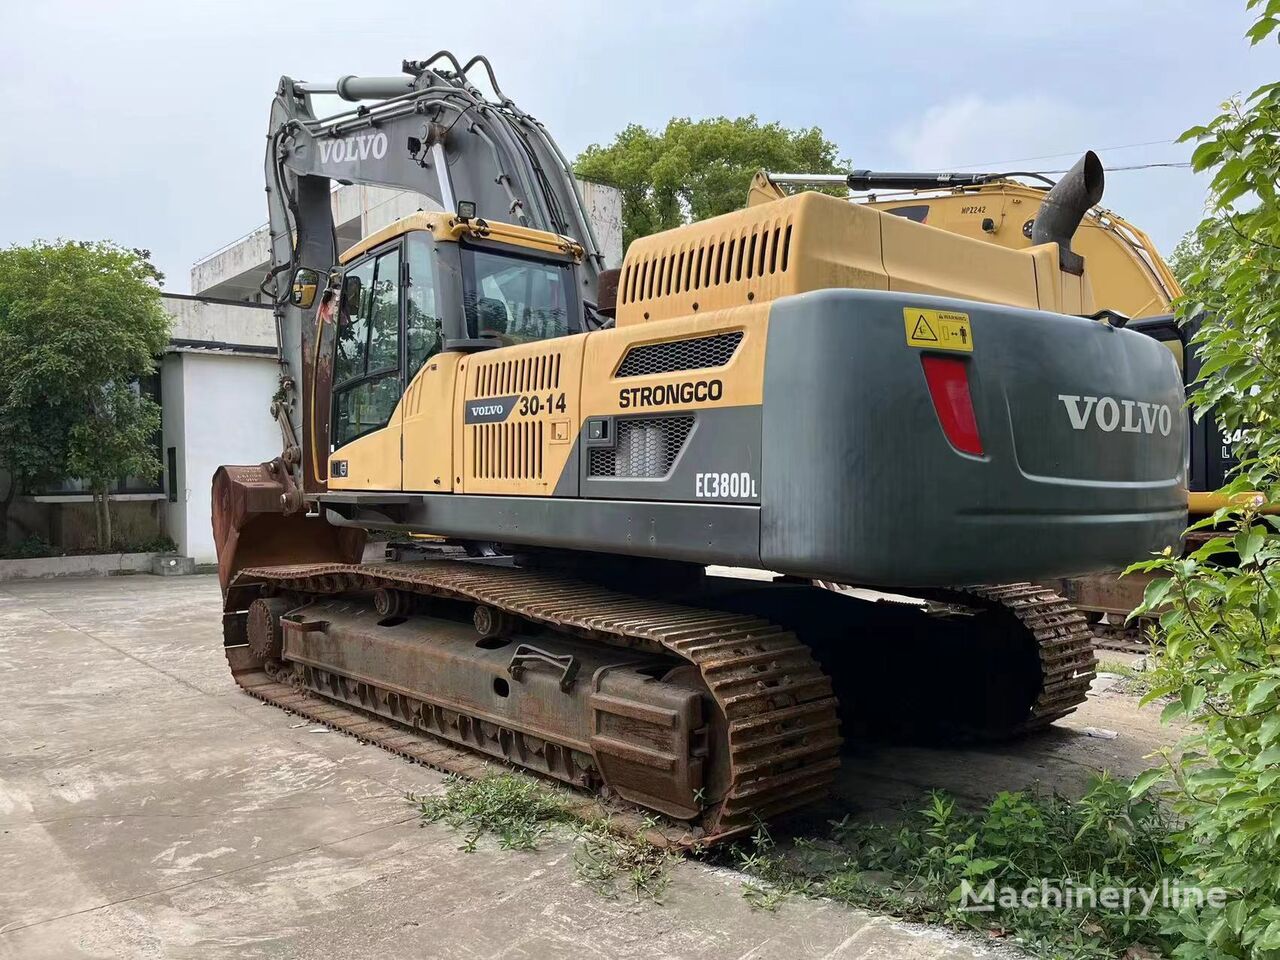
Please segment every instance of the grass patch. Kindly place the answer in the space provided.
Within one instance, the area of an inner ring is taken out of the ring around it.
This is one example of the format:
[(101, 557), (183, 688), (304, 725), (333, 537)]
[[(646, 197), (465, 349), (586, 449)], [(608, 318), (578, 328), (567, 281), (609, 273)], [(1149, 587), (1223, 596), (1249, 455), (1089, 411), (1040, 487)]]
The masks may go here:
[(790, 896), (818, 896), (896, 916), (1011, 939), (1040, 956), (1065, 960), (1122, 956), (1133, 947), (1161, 947), (1160, 924), (1169, 918), (1157, 910), (1144, 917), (1140, 900), (1124, 911), (1100, 907), (1063, 910), (995, 906), (993, 913), (960, 910), (963, 883), (979, 890), (993, 880), (995, 889), (1039, 887), (1043, 878), (1052, 885), (1152, 889), (1175, 879), (1168, 867), (1173, 826), (1154, 802), (1130, 800), (1127, 785), (1102, 776), (1080, 801), (1031, 792), (1001, 793), (982, 812), (965, 813), (944, 793), (934, 792), (895, 825), (856, 822), (848, 817), (832, 824), (828, 837), (797, 841), (781, 850), (762, 826), (751, 842), (729, 852), (736, 866), (753, 878), (743, 891), (751, 905), (770, 910)]
[(503, 850), (535, 850), (553, 826), (574, 820), (566, 807), (563, 798), (541, 784), (527, 778), (504, 774), (472, 780), (453, 775), (446, 776), (446, 791), (440, 795), (419, 796), (411, 794), (406, 798), (418, 808), (422, 824), (441, 822), (464, 834), (463, 850), (473, 852), (482, 836), (493, 836)]
[[(1170, 918), (1157, 909), (1144, 917), (1140, 899), (1124, 910), (1109, 910), (1101, 905), (1065, 910), (995, 904), (993, 913), (961, 910), (964, 884), (979, 890), (992, 881), (996, 890), (1038, 888), (1042, 879), (1057, 887), (1156, 889), (1167, 879), (1173, 884), (1171, 821), (1154, 801), (1130, 798), (1128, 784), (1102, 776), (1079, 801), (1033, 790), (998, 794), (982, 811), (965, 812), (943, 792), (932, 792), (892, 824), (862, 822), (849, 817), (832, 824), (827, 836), (777, 843), (762, 824), (749, 841), (708, 852), (707, 859), (730, 864), (747, 875), (742, 894), (754, 908), (772, 910), (791, 897), (820, 897), (910, 920), (938, 924), (1010, 940), (1042, 957), (1064, 960), (1122, 957), (1133, 948), (1165, 948), (1159, 927)], [(442, 823), (463, 834), (462, 851), (473, 852), (486, 835), (506, 850), (535, 850), (554, 833), (573, 841), (576, 879), (604, 898), (662, 902), (681, 854), (648, 842), (643, 828), (636, 834), (621, 832), (609, 820), (580, 821), (570, 812), (565, 794), (523, 776), (503, 774), (474, 781), (451, 775), (441, 796), (409, 796), (424, 824)]]
[(513, 774), (501, 774), (476, 780), (449, 775), (443, 795), (422, 796), (410, 794), (407, 799), (419, 809), (420, 824), (443, 823), (464, 834), (461, 850), (474, 853), (482, 836), (493, 836), (501, 849), (534, 850), (558, 828), (572, 823), (576, 828), (573, 835), (575, 874), (582, 882), (600, 895), (614, 900), (624, 894), (659, 903), (670, 882), (670, 870), (681, 859), (679, 854), (651, 843), (645, 837), (645, 826), (634, 834), (622, 833), (606, 818), (584, 822), (571, 813), (563, 794), (531, 779)]
[(1114, 689), (1131, 696), (1143, 697), (1151, 690), (1152, 684), (1151, 666), (1153, 653), (1148, 653), (1143, 658), (1144, 669), (1136, 669), (1132, 662), (1113, 659), (1099, 659), (1098, 672), (1114, 674), (1121, 678), (1116, 682)]
[(578, 835), (575, 856), (575, 874), (589, 887), (606, 898), (615, 899), (627, 892), (636, 902), (645, 899), (660, 903), (670, 883), (670, 870), (682, 859), (679, 854), (651, 843), (641, 833), (630, 835), (616, 832), (606, 820), (584, 824)]
[(1099, 659), (1097, 670), (1099, 672), (1114, 674), (1127, 678), (1137, 675), (1137, 671), (1134, 670), (1129, 662), (1125, 661), (1108, 659)]

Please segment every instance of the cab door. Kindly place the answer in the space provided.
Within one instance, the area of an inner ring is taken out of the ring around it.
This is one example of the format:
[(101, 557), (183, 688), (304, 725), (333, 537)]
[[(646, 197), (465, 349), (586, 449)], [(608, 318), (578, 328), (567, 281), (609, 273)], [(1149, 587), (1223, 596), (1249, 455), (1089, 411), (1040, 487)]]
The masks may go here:
[(353, 263), (346, 269), (335, 340), (330, 438), (329, 489), (400, 490), (401, 482), (402, 395), (404, 390), (402, 248), (398, 242)]
[(438, 268), (437, 248), (430, 233), (415, 230), (406, 236), (405, 354), (407, 386), (403, 402), (403, 453), (402, 490), (432, 493), (454, 492), (455, 487), (453, 462), (454, 418), (454, 385), (462, 355), (457, 352), (442, 352), (446, 338), (443, 303), (446, 298)]

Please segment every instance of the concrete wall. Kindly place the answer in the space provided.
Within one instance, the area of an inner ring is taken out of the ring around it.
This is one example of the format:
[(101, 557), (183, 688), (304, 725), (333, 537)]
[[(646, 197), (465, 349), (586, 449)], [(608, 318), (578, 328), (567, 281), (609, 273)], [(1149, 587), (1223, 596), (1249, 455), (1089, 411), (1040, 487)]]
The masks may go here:
[[(95, 508), (88, 494), (35, 499), (25, 496), (16, 497), (9, 510), (7, 537), (8, 543), (15, 545), (29, 538), (35, 537), (66, 550), (93, 549), (96, 545), (96, 529)], [(166, 517), (159, 498), (151, 495), (132, 494), (113, 497), (111, 505), (113, 537), (116, 542), (134, 545), (153, 541), (166, 531)], [(7, 490), (9, 476), (0, 470), (0, 492)]]
[(216, 301), (189, 296), (164, 294), (164, 305), (172, 319), (171, 338), (176, 341), (192, 341), (275, 348), (276, 344), (275, 322), (271, 310), (265, 306)]
[[(183, 476), (181, 455), (184, 437), (184, 423), (183, 354), (174, 352), (164, 355), (160, 367), (162, 406), (162, 460), (165, 472), (164, 483), (166, 493), (176, 492), (176, 501), (168, 497), (164, 503), (165, 529), (185, 556), (186, 529), (185, 499), (182, 495)], [(170, 475), (168, 447), (175, 447), (177, 456), (175, 476)]]
[(164, 389), (179, 381), (181, 403), (169, 402), (170, 393), (166, 393), (165, 447), (177, 447), (177, 502), (168, 505), (170, 535), (178, 543), (180, 552), (202, 563), (215, 561), (211, 524), (211, 480), (217, 467), (224, 464), (255, 464), (279, 456), (281, 445), (279, 431), (269, 412), (271, 398), (277, 388), (278, 366), (271, 357), (217, 353), (184, 352), (166, 357)]
[[(270, 235), (268, 226), (264, 225), (202, 259), (192, 266), (190, 281), (192, 294), (217, 297), (235, 301), (257, 301), (261, 298), (258, 289), (270, 263)], [(438, 204), (418, 194), (370, 186), (341, 186), (332, 193), (331, 202), (338, 239), (339, 252), (356, 243), (364, 236), (416, 210), (439, 210)]]
[(598, 242), (606, 258), (606, 267), (613, 268), (620, 267), (625, 253), (623, 246), (622, 193), (617, 187), (578, 178), (577, 182), (590, 221)]
[(226, 287), (218, 294), (234, 300), (255, 299), (258, 295), (256, 289), (265, 271), (260, 268), (270, 260), (270, 234), (268, 226), (264, 224), (245, 236), (232, 242), (193, 265), (190, 277), (191, 292), (195, 295), (221, 285)]

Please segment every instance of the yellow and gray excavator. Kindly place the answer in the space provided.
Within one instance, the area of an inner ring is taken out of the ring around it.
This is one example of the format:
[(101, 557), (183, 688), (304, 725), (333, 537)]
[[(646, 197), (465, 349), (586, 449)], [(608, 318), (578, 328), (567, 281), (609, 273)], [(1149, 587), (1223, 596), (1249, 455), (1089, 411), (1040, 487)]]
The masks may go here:
[[(1102, 168), (1090, 153), (1044, 197), (1034, 244), (1015, 250), (817, 192), (799, 192), (632, 242), (620, 268), (607, 270), (567, 162), (543, 127), (502, 93), (487, 60), (440, 53), (395, 75), (314, 83), (282, 78), (273, 106), (266, 161), (273, 264), (263, 287), (276, 304), (281, 380), (271, 408), (282, 430), (282, 455), (265, 465), (221, 467), (214, 479), (214, 524), (225, 603), (224, 646), (234, 679), (249, 693), (445, 770), (469, 770), (466, 750), (659, 812), (708, 843), (822, 796), (839, 765), (841, 712), (888, 697), (957, 736), (1011, 737), (1053, 722), (1083, 701), (1094, 667), (1090, 629), (1070, 603), (1034, 581), (1106, 570), (1177, 541), (1185, 522), (1187, 442), (1180, 415), (1184, 383), (1169, 351), (1097, 304), (1087, 257), (1072, 249), (1077, 224), (1102, 195)], [(343, 252), (337, 250), (329, 203), (332, 182), (393, 186), (433, 202)], [(918, 602), (886, 604), (817, 588), (815, 580), (879, 588)], [(911, 675), (877, 675), (872, 651), (888, 646), (913, 651)], [(400, 538), (394, 559), (364, 559), (370, 532)], [(333, 94), (358, 106), (319, 119), (316, 96)], [(752, 578), (719, 575), (723, 566), (768, 572)]]

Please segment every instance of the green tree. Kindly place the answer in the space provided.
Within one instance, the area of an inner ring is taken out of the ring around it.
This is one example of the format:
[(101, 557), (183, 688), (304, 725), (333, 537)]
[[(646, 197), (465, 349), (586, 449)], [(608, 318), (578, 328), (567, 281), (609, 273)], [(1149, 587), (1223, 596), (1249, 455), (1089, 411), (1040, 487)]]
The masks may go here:
[(136, 397), (128, 386), (155, 370), (155, 359), (167, 344), (169, 319), (160, 299), (160, 277), (144, 251), (127, 250), (111, 243), (61, 241), (0, 250), (0, 467), (11, 477), (0, 508), (0, 539), (7, 533), (7, 510), (15, 494), (75, 474), (89, 481), (98, 506), (98, 544), (110, 547), (109, 487), (121, 475), (159, 471), (159, 465), (150, 447), (159, 422), (155, 403)]
[[(1170, 554), (1135, 566), (1166, 574), (1150, 585), (1139, 612), (1159, 613), (1163, 652), (1157, 656), (1152, 697), (1171, 696), (1164, 717), (1187, 719), (1191, 731), (1161, 770), (1147, 773), (1134, 784), (1135, 795), (1162, 781), (1186, 825), (1180, 839), (1183, 871), (1196, 885), (1226, 889), (1228, 905), (1182, 909), (1165, 927), (1177, 947), (1173, 956), (1203, 960), (1280, 958), (1280, 656), (1280, 517), (1260, 512), (1264, 503), (1280, 503), (1280, 208), (1280, 82), (1227, 102), (1211, 123), (1188, 130), (1182, 139), (1198, 141), (1191, 162), (1196, 171), (1212, 171), (1207, 218), (1196, 230), (1183, 281), (1186, 293), (1177, 306), (1181, 318), (1206, 317), (1197, 337), (1204, 362), (1193, 403), (1198, 416), (1212, 407), (1227, 431), (1239, 431), (1240, 470), (1224, 491), (1237, 501), (1196, 527), (1215, 527), (1216, 537), (1186, 558)], [(1260, 11), (1248, 35), (1254, 44), (1270, 39), (1280, 25), (1280, 0), (1248, 0), (1248, 8)]]
[(754, 115), (733, 119), (722, 117), (698, 120), (674, 117), (660, 133), (632, 123), (607, 146), (591, 145), (574, 161), (577, 174), (614, 185), (623, 191), (623, 247), (636, 238), (742, 208), (752, 177), (759, 169), (812, 173), (840, 173), (836, 146), (817, 128), (791, 130), (776, 123), (760, 124)]
[(1192, 282), (1193, 277), (1204, 273), (1206, 269), (1215, 270), (1221, 265), (1226, 265), (1236, 251), (1236, 245), (1224, 238), (1210, 244), (1213, 250), (1212, 254), (1206, 253), (1206, 245), (1202, 235), (1205, 229), (1203, 225), (1198, 225), (1184, 234), (1168, 257), (1166, 262), (1185, 290)]

